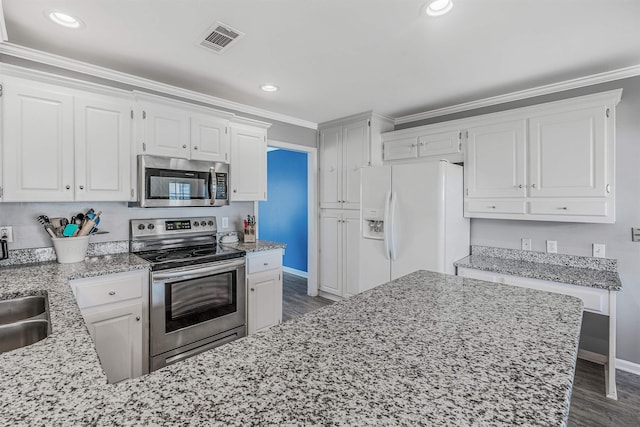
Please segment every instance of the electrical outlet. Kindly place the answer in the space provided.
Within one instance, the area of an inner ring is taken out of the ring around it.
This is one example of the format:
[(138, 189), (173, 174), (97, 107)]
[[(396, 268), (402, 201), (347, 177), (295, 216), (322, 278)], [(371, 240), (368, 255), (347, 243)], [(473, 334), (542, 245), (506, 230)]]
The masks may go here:
[(601, 258), (605, 258), (605, 244), (594, 244), (596, 243), (592, 244), (592, 256), (595, 257)]
[(549, 253), (557, 253), (557, 241), (549, 240), (547, 240), (546, 243), (546, 252)]
[(12, 243), (13, 241), (13, 234), (12, 227), (10, 226), (1, 226), (0, 229), (0, 238), (5, 239), (8, 243)]
[(222, 223), (221, 227), (224, 228), (228, 228), (229, 226), (229, 224), (228, 217), (223, 217), (222, 219)]
[(530, 238), (522, 238), (521, 241), (521, 249), (530, 251), (532, 248), (532, 243)]

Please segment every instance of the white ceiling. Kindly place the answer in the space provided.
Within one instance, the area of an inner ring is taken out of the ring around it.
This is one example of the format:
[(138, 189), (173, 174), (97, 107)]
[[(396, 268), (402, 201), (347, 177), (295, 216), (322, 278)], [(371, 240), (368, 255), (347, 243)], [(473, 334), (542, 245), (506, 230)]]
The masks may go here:
[[(640, 64), (640, 0), (454, 0), (453, 12), (435, 19), (420, 14), (426, 0), (188, 0), (2, 0), (9, 43), (71, 58), (316, 123), (368, 110), (396, 117)], [(243, 31), (246, 35), (222, 56), (197, 45), (216, 20)], [(74, 31), (55, 25), (44, 16), (51, 8), (67, 12), (83, 20), (87, 27)], [(281, 91), (270, 94), (259, 91), (260, 84), (268, 82), (280, 85)]]

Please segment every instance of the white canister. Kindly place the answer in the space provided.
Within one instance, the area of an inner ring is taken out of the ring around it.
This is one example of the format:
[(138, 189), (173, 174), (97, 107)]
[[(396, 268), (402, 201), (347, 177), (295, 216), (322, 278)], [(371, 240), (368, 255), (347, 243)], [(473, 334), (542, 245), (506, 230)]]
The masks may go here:
[(72, 263), (84, 261), (88, 247), (90, 236), (85, 236), (76, 237), (52, 238), (52, 240), (56, 254), (58, 263)]

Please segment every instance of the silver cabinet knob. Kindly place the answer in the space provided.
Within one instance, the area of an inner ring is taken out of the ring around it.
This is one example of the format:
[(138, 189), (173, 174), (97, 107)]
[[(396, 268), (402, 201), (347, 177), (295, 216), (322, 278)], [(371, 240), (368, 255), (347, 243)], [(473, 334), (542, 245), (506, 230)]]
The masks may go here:
[(267, 266), (270, 264), (266, 262), (262, 265)]
[(187, 147), (187, 145), (185, 144), (183, 144), (182, 148), (186, 149)]
[(253, 292), (255, 291), (255, 288), (253, 288), (249, 289)]
[(520, 190), (521, 189), (523, 188), (523, 185), (521, 184), (517, 186)]
[(563, 210), (568, 210), (568, 208), (566, 207), (561, 207), (558, 209)]
[(198, 150), (198, 147), (196, 146), (194, 146), (194, 150)]
[(136, 316), (136, 321), (140, 321), (141, 319), (141, 317), (140, 316)]
[(70, 185), (66, 185), (65, 189), (66, 187), (66, 190), (68, 190), (72, 187)]
[(79, 188), (80, 190), (84, 190), (84, 186), (82, 185), (80, 185)]
[(492, 209), (496, 209), (496, 206), (494, 205), (492, 206), (488, 206), (488, 208)]
[(117, 293), (114, 291), (109, 291), (109, 295), (113, 296), (114, 295)]
[(536, 184), (532, 184), (532, 188), (536, 189), (534, 188), (536, 188)]
[(236, 193), (237, 191), (237, 189), (234, 189), (233, 192)]

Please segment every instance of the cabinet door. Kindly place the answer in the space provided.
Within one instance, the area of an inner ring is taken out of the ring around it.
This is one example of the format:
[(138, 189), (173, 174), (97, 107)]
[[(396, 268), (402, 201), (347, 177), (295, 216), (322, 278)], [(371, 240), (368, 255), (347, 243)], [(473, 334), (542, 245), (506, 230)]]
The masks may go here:
[(230, 173), (231, 201), (247, 201), (266, 200), (266, 184), (267, 180), (266, 167), (266, 131), (260, 128), (238, 127), (231, 125), (231, 156)]
[(367, 165), (368, 161), (369, 129), (368, 120), (362, 120), (343, 126), (342, 132), (343, 173), (342, 198), (342, 208), (347, 209), (359, 209), (360, 201), (360, 168)]
[(468, 132), (468, 142), (465, 163), (466, 197), (524, 197), (526, 193), (525, 168), (525, 142), (526, 120), (515, 121), (470, 128)]
[(458, 130), (441, 132), (420, 136), (418, 139), (418, 155), (421, 157), (435, 156), (458, 153), (462, 151), (462, 131)]
[(320, 153), (320, 208), (340, 208), (342, 197), (342, 175), (341, 171), (342, 159), (341, 143), (342, 137), (342, 127), (339, 126), (320, 130), (320, 139), (319, 143)]
[(248, 296), (248, 333), (251, 334), (258, 332), (280, 323), (282, 319), (282, 271), (278, 269), (247, 276)]
[(533, 197), (606, 197), (606, 187), (608, 183), (607, 157), (614, 154), (607, 152), (607, 128), (606, 106), (602, 106), (557, 114), (535, 117), (530, 119), (529, 140), (530, 169), (529, 173), (531, 185), (529, 194)]
[(191, 119), (191, 159), (218, 162), (229, 162), (229, 143), (228, 120), (204, 115), (194, 115)]
[(143, 153), (163, 156), (183, 158), (190, 158), (190, 116), (185, 110), (161, 104), (149, 103), (142, 103), (142, 117), (144, 130)]
[(129, 102), (112, 98), (93, 96), (78, 96), (75, 100), (75, 142), (76, 146), (75, 171), (75, 199), (86, 201), (128, 201), (131, 195), (130, 158), (131, 154), (131, 106)]
[(344, 291), (343, 296), (348, 297), (352, 296), (360, 292), (359, 287), (359, 264), (360, 222), (359, 211), (346, 211), (343, 213), (342, 228), (342, 240), (343, 248), (342, 267), (343, 287)]
[(4, 201), (72, 201), (74, 197), (73, 97), (67, 93), (58, 92), (53, 88), (32, 82), (28, 85), (8, 80), (4, 83), (2, 101), (3, 107), (2, 128), (3, 152)]
[(418, 148), (417, 137), (412, 137), (389, 141), (385, 141), (383, 145), (383, 161), (408, 159), (417, 158), (418, 154)]
[(100, 310), (88, 310), (83, 313), (89, 332), (94, 341), (97, 352), (109, 383), (113, 383), (143, 375), (143, 341), (142, 302), (106, 306)]
[(339, 267), (339, 262), (342, 258), (341, 226), (341, 213), (334, 211), (322, 211), (320, 219), (320, 261), (319, 290), (340, 296), (342, 296), (342, 282), (341, 273)]

